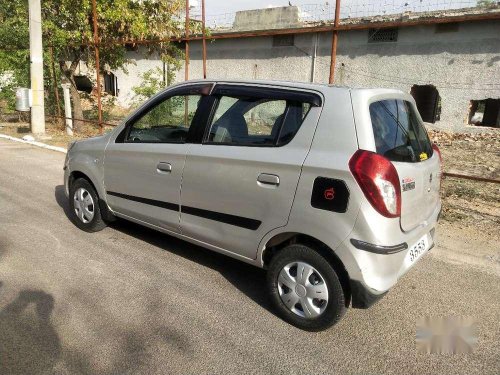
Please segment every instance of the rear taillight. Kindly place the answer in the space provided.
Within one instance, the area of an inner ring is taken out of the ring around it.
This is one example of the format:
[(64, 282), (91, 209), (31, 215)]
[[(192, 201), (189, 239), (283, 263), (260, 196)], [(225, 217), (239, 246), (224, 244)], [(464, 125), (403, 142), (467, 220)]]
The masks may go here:
[(401, 213), (401, 191), (398, 174), (393, 164), (381, 155), (369, 151), (359, 150), (350, 158), (349, 167), (351, 171), (367, 199), (378, 212), (384, 216), (390, 218), (399, 217)]
[(438, 154), (440, 162), (440, 190), (442, 186), (443, 174), (443, 165), (442, 156), (440, 151), (437, 145), (436, 144), (432, 144), (432, 147), (435, 153), (436, 152)]
[(435, 153), (436, 152), (438, 155), (440, 160), (441, 166), (442, 164), (442, 156), (440, 151), (437, 145), (436, 144), (432, 144), (432, 147)]

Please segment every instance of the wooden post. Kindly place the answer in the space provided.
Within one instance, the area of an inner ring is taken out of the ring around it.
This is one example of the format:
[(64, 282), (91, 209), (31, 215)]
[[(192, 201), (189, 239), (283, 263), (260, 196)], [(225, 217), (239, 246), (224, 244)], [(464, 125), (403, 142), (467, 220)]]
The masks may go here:
[(101, 135), (103, 132), (102, 113), (101, 96), (100, 73), (99, 50), (99, 45), (98, 30), (97, 11), (96, 0), (92, 0), (93, 22), (94, 45), (95, 51), (95, 61), (97, 93), (98, 117), (99, 131)]
[(337, 49), (338, 35), (338, 31), (340, 12), (340, 0), (336, 0), (334, 27), (332, 38), (331, 57), (330, 69), (329, 80), (329, 84), (333, 84), (335, 79), (335, 71), (336, 59)]

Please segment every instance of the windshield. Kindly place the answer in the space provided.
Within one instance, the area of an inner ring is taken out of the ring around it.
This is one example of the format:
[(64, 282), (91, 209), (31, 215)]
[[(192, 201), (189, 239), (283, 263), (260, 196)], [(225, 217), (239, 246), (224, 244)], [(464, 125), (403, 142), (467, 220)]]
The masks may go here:
[(423, 125), (419, 120), (410, 103), (400, 99), (388, 99), (375, 102), (370, 105), (370, 113), (376, 146), (377, 153), (382, 155), (392, 161), (413, 162), (418, 162), (423, 161), (432, 156), (432, 147), (425, 129)]

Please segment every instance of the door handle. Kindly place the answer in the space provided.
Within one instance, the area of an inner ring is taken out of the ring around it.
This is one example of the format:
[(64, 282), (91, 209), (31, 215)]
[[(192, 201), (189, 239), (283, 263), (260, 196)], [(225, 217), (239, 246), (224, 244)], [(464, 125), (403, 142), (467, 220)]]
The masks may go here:
[(170, 163), (163, 162), (159, 162), (157, 165), (157, 171), (160, 173), (171, 173), (172, 169), (172, 167)]
[(263, 173), (262, 173), (258, 176), (257, 180), (259, 183), (267, 185), (279, 186), (280, 181), (279, 176), (271, 174)]

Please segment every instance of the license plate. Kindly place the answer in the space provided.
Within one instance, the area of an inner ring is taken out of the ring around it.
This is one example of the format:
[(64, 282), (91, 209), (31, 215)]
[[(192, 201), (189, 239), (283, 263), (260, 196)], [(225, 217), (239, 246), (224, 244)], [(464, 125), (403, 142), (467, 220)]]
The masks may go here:
[(428, 235), (426, 234), (412, 246), (411, 247), (408, 252), (405, 259), (405, 263), (408, 267), (409, 266), (419, 259), (428, 249), (429, 247)]

